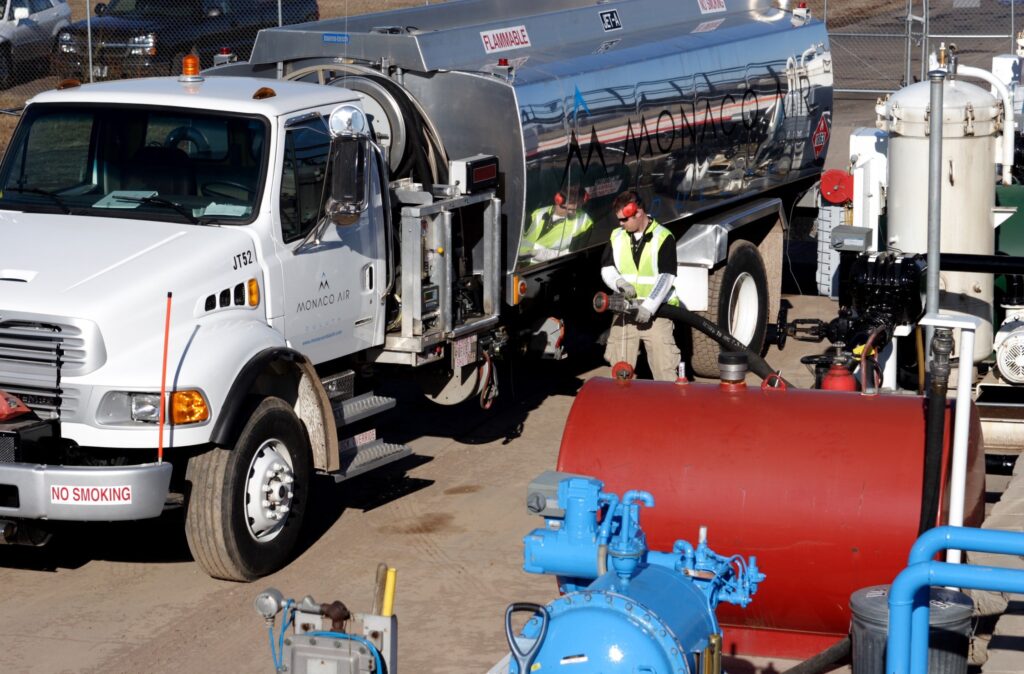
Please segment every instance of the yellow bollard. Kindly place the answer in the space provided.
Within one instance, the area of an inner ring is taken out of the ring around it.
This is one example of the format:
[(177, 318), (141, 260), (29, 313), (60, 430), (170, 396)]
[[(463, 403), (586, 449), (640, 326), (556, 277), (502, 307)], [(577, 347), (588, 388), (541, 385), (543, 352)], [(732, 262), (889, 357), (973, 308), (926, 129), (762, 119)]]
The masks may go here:
[(385, 617), (389, 617), (393, 615), (394, 600), (395, 592), (397, 569), (389, 567), (387, 571), (381, 615)]

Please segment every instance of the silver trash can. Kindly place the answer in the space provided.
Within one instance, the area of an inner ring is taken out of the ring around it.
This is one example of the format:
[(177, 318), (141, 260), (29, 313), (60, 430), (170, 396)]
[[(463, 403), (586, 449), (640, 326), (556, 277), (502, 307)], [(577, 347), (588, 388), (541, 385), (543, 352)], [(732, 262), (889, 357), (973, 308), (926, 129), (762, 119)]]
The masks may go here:
[[(974, 603), (966, 594), (958, 591), (934, 587), (930, 589), (928, 674), (966, 674), (968, 651)], [(851, 594), (850, 605), (852, 616), (851, 636), (852, 669), (854, 674), (885, 674), (885, 665), (888, 623), (888, 603), (889, 585), (879, 585), (860, 589)]]

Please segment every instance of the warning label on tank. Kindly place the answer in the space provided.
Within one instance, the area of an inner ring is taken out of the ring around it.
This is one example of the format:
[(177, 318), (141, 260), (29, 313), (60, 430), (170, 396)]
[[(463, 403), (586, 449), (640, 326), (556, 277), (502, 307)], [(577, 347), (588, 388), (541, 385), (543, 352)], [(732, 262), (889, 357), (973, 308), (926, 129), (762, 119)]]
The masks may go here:
[(50, 489), (50, 503), (55, 504), (82, 505), (124, 505), (132, 503), (132, 489), (130, 485), (118, 486), (86, 486), (52, 485)]
[(725, 0), (696, 0), (702, 14), (725, 12), (727, 9)]
[(706, 21), (701, 23), (690, 32), (693, 33), (709, 32), (718, 28), (725, 20), (723, 17), (718, 19)]
[(830, 134), (830, 118), (823, 113), (819, 119), (811, 139), (815, 157), (818, 158), (827, 145)]
[(486, 54), (529, 47), (531, 44), (525, 24), (519, 26), (499, 28), (480, 33)]

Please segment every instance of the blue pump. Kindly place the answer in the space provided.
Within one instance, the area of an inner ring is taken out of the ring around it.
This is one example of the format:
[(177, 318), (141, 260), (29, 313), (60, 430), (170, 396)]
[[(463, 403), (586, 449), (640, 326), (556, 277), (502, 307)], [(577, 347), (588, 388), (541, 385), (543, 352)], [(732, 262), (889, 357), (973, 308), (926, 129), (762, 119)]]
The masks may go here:
[[(654, 498), (649, 492), (630, 490), (622, 498), (602, 491), (603, 482), (589, 477), (546, 473), (548, 482), (557, 477), (557, 507), (551, 506), (532, 484), (527, 505), (545, 517), (545, 528), (534, 530), (524, 538), (524, 571), (556, 575), (563, 595), (546, 606), (514, 603), (506, 612), (506, 632), (512, 654), (509, 672), (556, 671), (556, 666), (573, 664), (573, 674), (615, 673), (673, 674), (721, 670), (721, 632), (714, 611), (721, 601), (746, 607), (765, 576), (758, 570), (755, 557), (721, 556), (709, 549), (703, 527), (697, 546), (677, 539), (671, 552), (649, 551), (639, 519), (641, 506), (654, 507)], [(519, 610), (535, 613), (516, 638), (512, 631), (511, 616)], [(545, 475), (533, 484), (544, 484)]]

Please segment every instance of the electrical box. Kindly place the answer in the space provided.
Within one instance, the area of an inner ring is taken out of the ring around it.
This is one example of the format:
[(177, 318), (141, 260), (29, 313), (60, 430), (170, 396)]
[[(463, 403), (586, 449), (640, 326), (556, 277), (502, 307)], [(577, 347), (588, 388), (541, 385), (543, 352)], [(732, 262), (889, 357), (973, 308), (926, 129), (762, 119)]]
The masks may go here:
[(833, 249), (838, 251), (859, 253), (868, 251), (870, 249), (872, 237), (872, 230), (862, 227), (858, 227), (846, 225), (840, 225), (834, 227), (831, 232), (831, 244)]
[(450, 183), (456, 187), (460, 194), (470, 194), (496, 187), (498, 183), (498, 160), (496, 156), (481, 154), (466, 158), (451, 161), (449, 169)]
[(554, 471), (545, 471), (532, 480), (527, 489), (527, 509), (530, 514), (551, 518), (559, 518), (564, 517), (564, 510), (559, 506), (558, 495), (558, 487), (560, 482), (566, 479), (576, 477), (587, 477), (578, 474)]

